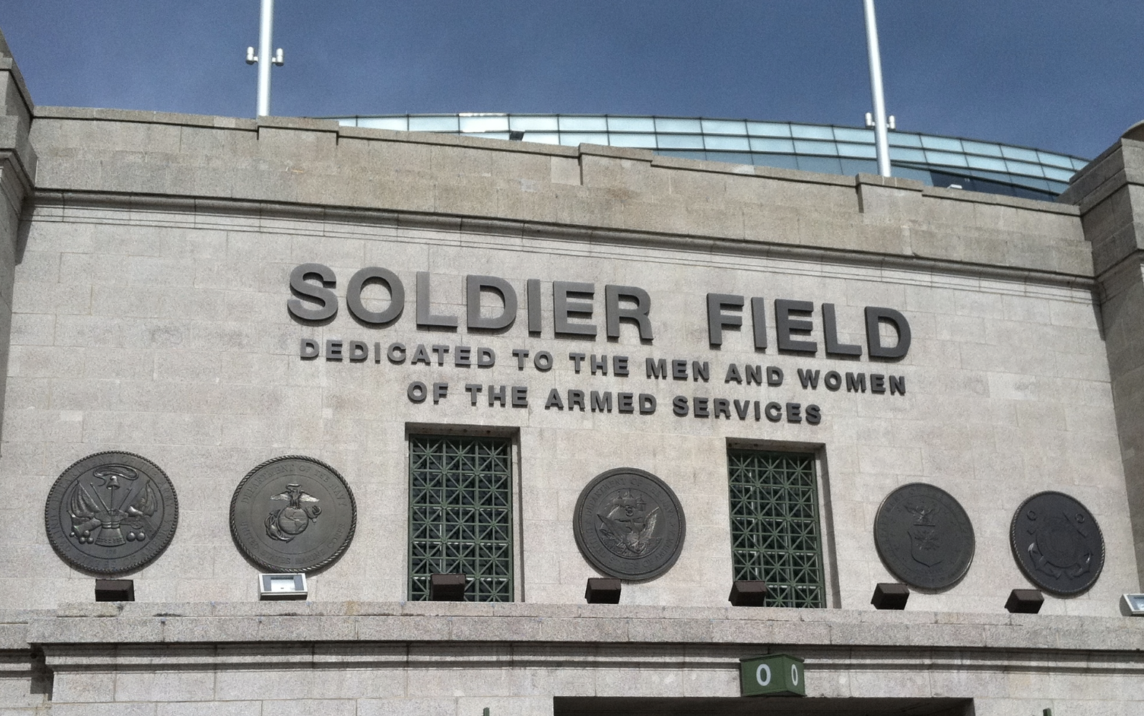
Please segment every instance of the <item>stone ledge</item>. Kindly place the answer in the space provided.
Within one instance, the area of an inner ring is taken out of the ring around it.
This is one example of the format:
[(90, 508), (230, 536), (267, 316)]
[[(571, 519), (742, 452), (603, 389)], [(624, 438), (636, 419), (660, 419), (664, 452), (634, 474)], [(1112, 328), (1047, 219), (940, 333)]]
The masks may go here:
[(33, 121), (43, 119), (92, 120), (159, 124), (256, 131), (260, 122), (253, 119), (135, 110), (71, 107), (41, 106), (35, 108)]
[(589, 143), (578, 144), (579, 155), (597, 156), (632, 160), (651, 163), (656, 155), (652, 150), (637, 148), (617, 147), (609, 145), (601, 145)]
[(341, 127), (336, 120), (318, 119), (299, 117), (259, 116), (256, 121), (259, 128), (264, 127), (316, 132), (337, 133)]
[(242, 603), (67, 603), (54, 612), (26, 614), (28, 644), (227, 644), (264, 642), (323, 643), (327, 642), (474, 643), (552, 644), (597, 643), (614, 645), (683, 644), (714, 648), (739, 644), (786, 644), (813, 647), (959, 648), (1000, 650), (1113, 651), (1144, 652), (1144, 621), (1125, 618), (825, 610), (648, 607), (643, 606), (435, 603), (295, 602), (246, 602)]
[(858, 185), (868, 185), (921, 192), (926, 189), (925, 184), (918, 180), (896, 177), (884, 177), (879, 175), (864, 173), (860, 173), (856, 175), (855, 180)]
[(922, 192), (923, 196), (979, 204), (986, 204), (1079, 217), (1081, 213), (1080, 207), (1071, 204), (1047, 202), (1024, 198), (982, 193), (968, 190), (925, 186)]
[(579, 158), (581, 151), (576, 147), (530, 142), (526, 140), (518, 142), (481, 137), (429, 132), (415, 132), (340, 125), (338, 129), (339, 137), (403, 143), (448, 146), (458, 146), (514, 153), (541, 154), (572, 158)]
[(741, 176), (751, 176), (803, 183), (845, 187), (855, 187), (854, 177), (789, 169), (734, 164), (723, 162), (658, 155), (653, 155), (652, 163), (653, 167), (717, 174), (727, 174)]

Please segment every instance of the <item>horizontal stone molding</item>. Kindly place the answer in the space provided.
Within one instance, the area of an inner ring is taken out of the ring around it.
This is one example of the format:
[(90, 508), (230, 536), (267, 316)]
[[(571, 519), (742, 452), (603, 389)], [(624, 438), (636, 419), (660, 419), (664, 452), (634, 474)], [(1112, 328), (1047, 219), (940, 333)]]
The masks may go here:
[[(461, 604), (336, 602), (332, 603), (74, 604), (26, 619), (25, 643), (41, 649), (65, 644), (108, 650), (117, 645), (174, 645), (386, 643), (415, 644), (512, 644), (519, 647), (561, 649), (581, 643), (603, 650), (657, 645), (669, 648), (664, 654), (679, 654), (679, 645), (699, 651), (750, 648), (776, 644), (816, 649), (887, 648), (946, 652), (971, 650), (984, 653), (1032, 651), (1077, 654), (1134, 654), (1137, 661), (1144, 648), (1144, 619), (932, 612), (881, 613), (876, 611), (651, 607), (599, 605)], [(5, 648), (14, 648), (16, 632), (3, 632)]]
[[(1007, 289), (996, 288), (997, 293), (1021, 294), (1023, 285), (1092, 292), (1098, 287), (1092, 274), (1073, 274), (958, 261), (842, 249), (821, 248), (694, 235), (684, 235), (422, 213), (282, 203), (133, 194), (39, 191), (33, 197), (31, 214), (37, 222), (88, 223), (187, 228), (221, 228), (236, 232), (310, 232), (333, 238), (370, 238), (363, 228), (373, 228), (378, 239), (392, 239), (398, 230), (407, 229), (501, 236), (516, 239), (556, 240), (582, 243), (586, 248), (604, 246), (669, 249), (703, 255), (687, 263), (706, 263), (704, 257), (765, 257), (786, 261), (917, 274), (929, 274), (1010, 284)], [(927, 282), (896, 279), (891, 282), (927, 284)]]

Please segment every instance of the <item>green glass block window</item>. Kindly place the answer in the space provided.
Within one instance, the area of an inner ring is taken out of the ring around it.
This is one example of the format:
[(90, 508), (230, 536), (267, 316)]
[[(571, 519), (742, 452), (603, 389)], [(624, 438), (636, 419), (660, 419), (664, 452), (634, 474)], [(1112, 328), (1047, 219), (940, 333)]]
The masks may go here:
[(728, 452), (729, 468), (731, 527), (734, 580), (764, 580), (767, 586), (766, 606), (819, 608), (825, 606), (825, 596), (819, 520), (819, 507), (813, 455), (741, 450), (732, 450)]
[(464, 600), (483, 602), (508, 602), (513, 600), (512, 485), (511, 441), (506, 439), (430, 436), (412, 436), (409, 441), (410, 469), (409, 592), (411, 601), (429, 600), (429, 577), (435, 573), (462, 573), (468, 576)]

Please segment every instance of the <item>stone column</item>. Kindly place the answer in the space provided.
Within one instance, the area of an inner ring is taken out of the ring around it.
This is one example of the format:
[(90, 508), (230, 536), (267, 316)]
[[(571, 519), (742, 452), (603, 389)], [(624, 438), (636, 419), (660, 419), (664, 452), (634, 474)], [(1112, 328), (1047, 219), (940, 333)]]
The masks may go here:
[[(1060, 200), (1080, 207), (1084, 233), (1092, 248), (1094, 269), (1100, 292), (1099, 300), (1104, 332), (1133, 532), (1139, 587), (1144, 584), (1144, 125), (1144, 121), (1130, 129), (1121, 139), (1079, 173)], [(1125, 590), (1133, 589), (1133, 585), (1125, 585)]]
[(0, 424), (3, 416), (3, 403), (6, 387), (12, 318), (12, 296), (15, 264), (19, 261), (19, 230), (21, 213), (25, 198), (31, 194), (35, 178), (36, 156), (29, 142), (29, 134), (34, 108), (29, 94), (4, 37), (0, 32)]

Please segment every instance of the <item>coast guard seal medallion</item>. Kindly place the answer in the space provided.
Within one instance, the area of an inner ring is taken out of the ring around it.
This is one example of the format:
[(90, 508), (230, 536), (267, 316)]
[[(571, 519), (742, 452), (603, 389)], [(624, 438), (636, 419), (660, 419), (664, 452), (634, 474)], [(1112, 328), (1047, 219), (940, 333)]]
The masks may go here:
[(633, 468), (618, 468), (601, 474), (585, 487), (578, 500), (573, 523), (576, 542), (585, 559), (599, 571), (609, 576), (630, 581), (649, 580), (666, 572), (676, 561), (682, 549), (685, 533), (685, 518), (678, 499), (668, 485), (652, 474)]
[(888, 570), (904, 583), (920, 589), (943, 590), (955, 585), (966, 573), (973, 559), (975, 548), (974, 532), (968, 516), (954, 497), (939, 488), (927, 484), (913, 483), (898, 488), (885, 498), (876, 516), (874, 528), (875, 544), (880, 557)]
[(1016, 512), (1011, 525), (1011, 544), (1016, 561), (1028, 579), (1046, 591), (1065, 596), (1078, 594), (1090, 588), (1096, 581), (1103, 567), (1105, 550), (1102, 534), (1092, 514), (1077, 500), (1060, 492), (1048, 491), (1033, 496), (1026, 500)]
[(178, 523), (178, 502), (172, 483), (157, 465), (138, 455), (122, 452), (102, 452), (83, 458), (66, 469), (50, 489), (45, 508), (45, 523), (49, 542), (64, 561), (81, 570), (101, 574), (127, 573), (142, 568), (159, 556), (171, 541)]
[(344, 480), (332, 467), (312, 458), (297, 456), (284, 456), (262, 463), (249, 472), (237, 487), (231, 501), (230, 522), (233, 539), (244, 554), (255, 563), (274, 572), (311, 572), (334, 562), (348, 547), (356, 528), (356, 506), (352, 493)]

